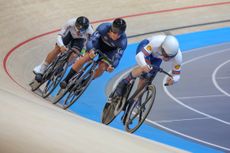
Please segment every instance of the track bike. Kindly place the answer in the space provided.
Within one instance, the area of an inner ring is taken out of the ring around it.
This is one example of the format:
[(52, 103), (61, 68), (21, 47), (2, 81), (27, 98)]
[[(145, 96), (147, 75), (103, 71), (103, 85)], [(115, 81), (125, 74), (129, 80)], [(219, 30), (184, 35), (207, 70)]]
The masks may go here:
[(38, 89), (43, 85), (45, 87), (41, 90), (42, 94), (42, 97), (45, 98), (49, 96), (61, 81), (67, 69), (69, 63), (68, 60), (70, 57), (72, 53), (74, 53), (78, 55), (76, 56), (80, 56), (80, 53), (71, 49), (68, 50), (59, 54), (54, 60), (51, 64), (49, 64), (45, 71), (43, 75), (39, 74), (35, 74), (35, 77), (30, 84), (31, 88), (32, 91), (36, 91)]
[[(155, 99), (156, 93), (156, 89), (155, 85), (152, 84), (154, 77), (151, 78), (146, 80), (144, 84), (136, 89), (135, 85), (139, 82), (137, 78), (131, 81), (126, 87), (126, 89), (122, 96), (118, 96), (116, 93), (116, 89), (111, 93), (103, 109), (101, 121), (102, 123), (107, 125), (111, 123), (121, 111), (125, 111), (122, 117), (122, 121), (124, 125), (127, 132), (132, 133), (136, 131), (143, 123), (147, 117), (153, 105)], [(163, 73), (169, 76), (169, 77), (173, 77), (172, 76), (161, 68), (160, 68), (156, 66), (152, 65), (152, 68), (158, 72)], [(166, 87), (169, 84), (165, 84)]]
[(98, 58), (95, 58), (86, 63), (75, 76), (70, 79), (65, 89), (60, 89), (56, 95), (53, 101), (53, 104), (57, 104), (59, 101), (59, 103), (63, 109), (67, 109), (68, 108), (75, 103), (87, 88), (93, 79), (94, 78), (94, 74), (99, 62), (103, 59), (107, 61), (108, 63), (112, 63), (112, 60), (105, 54), (99, 50), (96, 50), (96, 53)]

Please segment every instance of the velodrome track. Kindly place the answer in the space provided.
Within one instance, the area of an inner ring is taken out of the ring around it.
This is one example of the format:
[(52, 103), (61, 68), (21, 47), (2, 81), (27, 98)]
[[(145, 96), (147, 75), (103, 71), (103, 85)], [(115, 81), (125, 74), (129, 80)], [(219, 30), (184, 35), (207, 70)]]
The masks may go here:
[[(125, 2), (121, 1), (112, 2), (108, 4), (104, 1), (95, 1), (87, 4), (83, 1), (70, 1), (66, 2), (58, 1), (29, 1), (0, 2), (1, 12), (0, 23), (1, 31), (1, 59), (3, 64), (0, 73), (1, 85), (0, 89), (2, 106), (0, 110), (1, 115), (0, 120), (1, 129), (0, 136), (0, 151), (3, 152), (119, 152), (151, 152), (155, 150), (159, 152), (179, 152), (179, 150), (174, 150), (165, 146), (133, 135), (132, 136), (96, 123), (58, 108), (45, 102), (46, 101), (29, 91), (28, 82), (32, 77), (31, 71), (34, 65), (38, 64), (44, 57), (48, 50), (50, 50), (54, 44), (56, 35), (55, 30), (69, 18), (77, 15), (81, 13), (87, 16), (93, 21), (97, 21), (100, 19), (107, 19), (119, 16), (123, 16), (127, 15), (127, 20), (129, 25), (128, 35), (132, 35), (176, 27), (187, 25), (204, 23), (228, 20), (229, 2), (203, 1), (198, 4), (192, 1), (181, 2), (173, 1), (157, 2), (153, 5), (148, 5), (149, 9), (145, 7), (148, 1), (137, 2), (129, 1)], [(174, 31), (175, 33), (183, 33), (187, 31), (194, 31), (227, 26), (228, 22), (219, 23), (193, 28), (185, 29)], [(164, 13), (155, 15), (150, 13), (142, 16), (140, 12), (150, 12), (154, 10), (162, 10), (163, 6), (167, 9), (178, 8), (188, 8), (186, 9), (175, 9), (180, 11), (176, 11), (170, 14)], [(50, 35), (46, 35), (34, 41), (24, 41), (33, 37), (54, 30)], [(141, 37), (130, 39), (130, 42), (139, 41)], [(129, 17), (128, 14), (135, 14), (139, 12), (139, 16)], [(96, 5), (106, 5), (102, 8), (95, 8)], [(116, 6), (114, 11), (111, 11), (110, 6)], [(195, 16), (196, 13), (203, 13), (203, 16)], [(182, 22), (177, 22), (179, 19), (187, 22), (186, 24)], [(189, 6), (198, 6), (191, 10)], [(189, 17), (194, 19), (186, 21)], [(157, 26), (154, 21), (159, 21)], [(214, 5), (204, 5), (212, 3)], [(144, 24), (148, 21), (148, 25)]]

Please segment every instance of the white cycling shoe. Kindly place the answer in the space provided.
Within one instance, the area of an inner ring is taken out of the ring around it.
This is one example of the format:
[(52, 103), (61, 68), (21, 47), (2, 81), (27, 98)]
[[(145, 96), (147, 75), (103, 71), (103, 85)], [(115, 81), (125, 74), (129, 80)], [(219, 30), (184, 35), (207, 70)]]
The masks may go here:
[(47, 67), (47, 65), (43, 64), (41, 64), (37, 66), (33, 69), (33, 73), (38, 74), (43, 74), (45, 71)]

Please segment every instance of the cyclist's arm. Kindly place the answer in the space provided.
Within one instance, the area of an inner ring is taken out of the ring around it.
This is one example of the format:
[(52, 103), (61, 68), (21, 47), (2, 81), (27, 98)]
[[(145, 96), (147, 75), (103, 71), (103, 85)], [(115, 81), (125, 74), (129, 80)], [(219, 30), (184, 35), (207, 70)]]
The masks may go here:
[(172, 65), (172, 74), (174, 83), (178, 82), (180, 78), (181, 71), (182, 59), (182, 54), (180, 50), (179, 50), (176, 56), (174, 57)]
[(141, 66), (145, 66), (149, 64), (146, 63), (145, 57), (149, 56), (150, 55), (151, 55), (153, 47), (152, 46), (152, 42), (149, 43), (145, 46), (143, 47), (141, 51), (137, 54), (135, 58), (136, 58), (137, 64)]
[(56, 43), (58, 43), (56, 44), (60, 47), (64, 46), (63, 39), (62, 38), (66, 32), (67, 32), (69, 28), (75, 24), (75, 20), (77, 19), (72, 19), (68, 20), (64, 26), (63, 26), (58, 34)]
[(97, 44), (98, 46), (100, 36), (101, 36), (99, 32), (97, 31), (95, 31), (87, 42), (86, 47), (86, 51), (89, 51), (95, 48), (96, 48)]
[(91, 25), (90, 24), (86, 32), (87, 36), (87, 39), (88, 41), (94, 32), (93, 26)]
[(119, 47), (116, 51), (116, 53), (113, 58), (113, 60), (114, 58), (113, 63), (111, 63), (114, 68), (116, 68), (118, 65), (122, 56), (123, 56), (124, 50), (120, 48)]
[(87, 42), (91, 39), (90, 38), (94, 32), (93, 26), (91, 25), (90, 24), (86, 32), (86, 41), (84, 42), (84, 46), (81, 51), (81, 54), (84, 55), (86, 51), (87, 46)]
[(117, 67), (119, 63), (121, 58), (122, 58), (124, 52), (127, 47), (127, 40), (126, 35), (121, 41), (119, 46), (121, 46), (117, 48), (115, 54), (113, 58), (113, 62), (112, 65), (115, 69)]
[(141, 66), (143, 66), (148, 65), (145, 60), (145, 56), (143, 52), (141, 50), (135, 57), (138, 65)]

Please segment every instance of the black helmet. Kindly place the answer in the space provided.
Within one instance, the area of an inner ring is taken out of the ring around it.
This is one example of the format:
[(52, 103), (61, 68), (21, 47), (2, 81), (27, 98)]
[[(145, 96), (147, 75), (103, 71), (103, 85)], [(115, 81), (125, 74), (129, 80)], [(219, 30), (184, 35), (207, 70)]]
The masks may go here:
[(121, 19), (122, 18), (118, 18), (113, 21), (111, 30), (114, 32), (120, 33), (120, 34), (124, 32), (125, 32), (126, 28), (126, 24), (125, 20)]
[(75, 27), (76, 26), (78, 30), (83, 31), (87, 30), (89, 26), (89, 22), (88, 18), (84, 17), (85, 16), (81, 16), (77, 18), (75, 23)]

